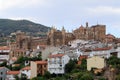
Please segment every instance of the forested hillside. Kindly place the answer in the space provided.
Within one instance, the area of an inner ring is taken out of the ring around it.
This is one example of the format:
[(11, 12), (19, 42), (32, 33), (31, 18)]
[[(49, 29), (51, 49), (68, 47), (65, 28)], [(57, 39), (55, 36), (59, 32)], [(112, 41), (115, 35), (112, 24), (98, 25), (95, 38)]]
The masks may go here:
[(45, 26), (41, 24), (39, 24), (26, 20), (16, 20), (4, 19), (0, 19), (0, 34), (9, 35), (9, 34), (18, 30), (20, 30), (24, 32), (28, 32), (33, 33), (44, 32), (42, 33), (46, 32), (45, 33), (51, 28), (46, 26)]

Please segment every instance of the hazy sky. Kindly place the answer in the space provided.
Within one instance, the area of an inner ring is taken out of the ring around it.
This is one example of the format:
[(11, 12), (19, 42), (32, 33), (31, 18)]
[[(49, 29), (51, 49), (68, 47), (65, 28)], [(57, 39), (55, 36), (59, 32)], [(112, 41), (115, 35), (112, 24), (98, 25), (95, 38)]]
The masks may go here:
[(56, 28), (61, 29), (63, 25), (67, 31), (71, 31), (77, 28), (81, 25), (85, 26), (85, 23), (88, 22), (89, 24), (89, 26), (98, 24), (102, 24), (106, 25), (107, 31), (107, 33), (110, 33), (116, 36), (116, 37), (120, 37), (120, 0), (0, 0), (0, 18), (18, 19), (26, 19), (48, 26), (56, 26)]

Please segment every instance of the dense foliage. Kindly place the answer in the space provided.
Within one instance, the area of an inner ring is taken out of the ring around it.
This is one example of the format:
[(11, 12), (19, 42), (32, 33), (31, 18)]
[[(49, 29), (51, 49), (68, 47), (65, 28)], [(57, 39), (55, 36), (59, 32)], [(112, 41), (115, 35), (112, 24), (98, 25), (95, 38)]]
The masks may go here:
[(74, 60), (70, 60), (69, 63), (68, 62), (65, 66), (65, 71), (66, 73), (70, 73), (71, 71), (75, 69), (76, 63), (76, 61)]
[(120, 70), (120, 58), (115, 57), (117, 56), (112, 56), (108, 59), (107, 60), (107, 64), (110, 65), (112, 66), (110, 67), (119, 68)]

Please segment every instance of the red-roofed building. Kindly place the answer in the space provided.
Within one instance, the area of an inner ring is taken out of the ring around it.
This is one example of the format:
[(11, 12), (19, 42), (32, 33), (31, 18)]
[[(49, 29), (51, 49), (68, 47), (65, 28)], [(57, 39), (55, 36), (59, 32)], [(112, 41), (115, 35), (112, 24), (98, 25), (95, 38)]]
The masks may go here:
[(80, 55), (78, 59), (78, 65), (81, 65), (81, 63), (83, 59), (87, 59), (89, 57), (86, 55)]
[(114, 41), (115, 40), (115, 36), (111, 34), (107, 34), (105, 39), (107, 43), (110, 43)]
[(11, 49), (7, 46), (0, 46), (0, 52), (9, 52), (10, 50)]
[(48, 70), (51, 74), (55, 73), (56, 74), (64, 74), (65, 72), (64, 68), (67, 63), (69, 62), (70, 58), (68, 55), (62, 54), (54, 54), (52, 55), (53, 54), (49, 55), (48, 60)]
[(49, 58), (53, 58), (60, 57), (64, 56), (64, 54), (52, 54), (54, 55), (49, 55)]
[(92, 50), (94, 51), (102, 51), (109, 50), (113, 47), (106, 47), (104, 48), (96, 48)]
[(15, 77), (16, 76), (20, 77), (20, 71), (8, 71), (7, 74), (6, 80), (16, 80)]
[(112, 47), (106, 47), (102, 48), (97, 48), (93, 49), (91, 53), (90, 53), (92, 57), (93, 55), (98, 56), (108, 58), (110, 57), (110, 54), (112, 51), (113, 50)]
[(30, 65), (31, 69), (31, 77), (29, 78), (37, 77), (37, 75), (44, 75), (45, 71), (47, 71), (47, 61), (31, 61), (31, 67)]
[(7, 46), (0, 46), (0, 63), (5, 62), (3, 61), (8, 61), (9, 59), (10, 48)]
[(17, 75), (21, 72), (19, 71), (9, 71), (8, 70), (7, 75)]
[(35, 61), (36, 64), (41, 64), (42, 65), (47, 64), (47, 61)]

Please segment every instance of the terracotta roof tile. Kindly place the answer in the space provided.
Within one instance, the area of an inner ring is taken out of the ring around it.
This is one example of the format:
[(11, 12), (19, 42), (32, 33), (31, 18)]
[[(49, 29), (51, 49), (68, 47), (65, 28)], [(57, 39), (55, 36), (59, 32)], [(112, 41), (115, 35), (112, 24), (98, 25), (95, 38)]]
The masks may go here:
[(38, 64), (47, 64), (47, 61), (34, 61)]
[(8, 71), (7, 74), (10, 75), (16, 75), (20, 73), (20, 71)]
[(52, 55), (49, 55), (49, 58), (61, 57), (65, 55), (63, 54), (56, 54)]
[(104, 48), (96, 48), (92, 50), (94, 51), (101, 51), (105, 50), (109, 50), (113, 47), (108, 47)]
[(0, 50), (9, 50), (11, 49), (7, 46), (0, 46)]

